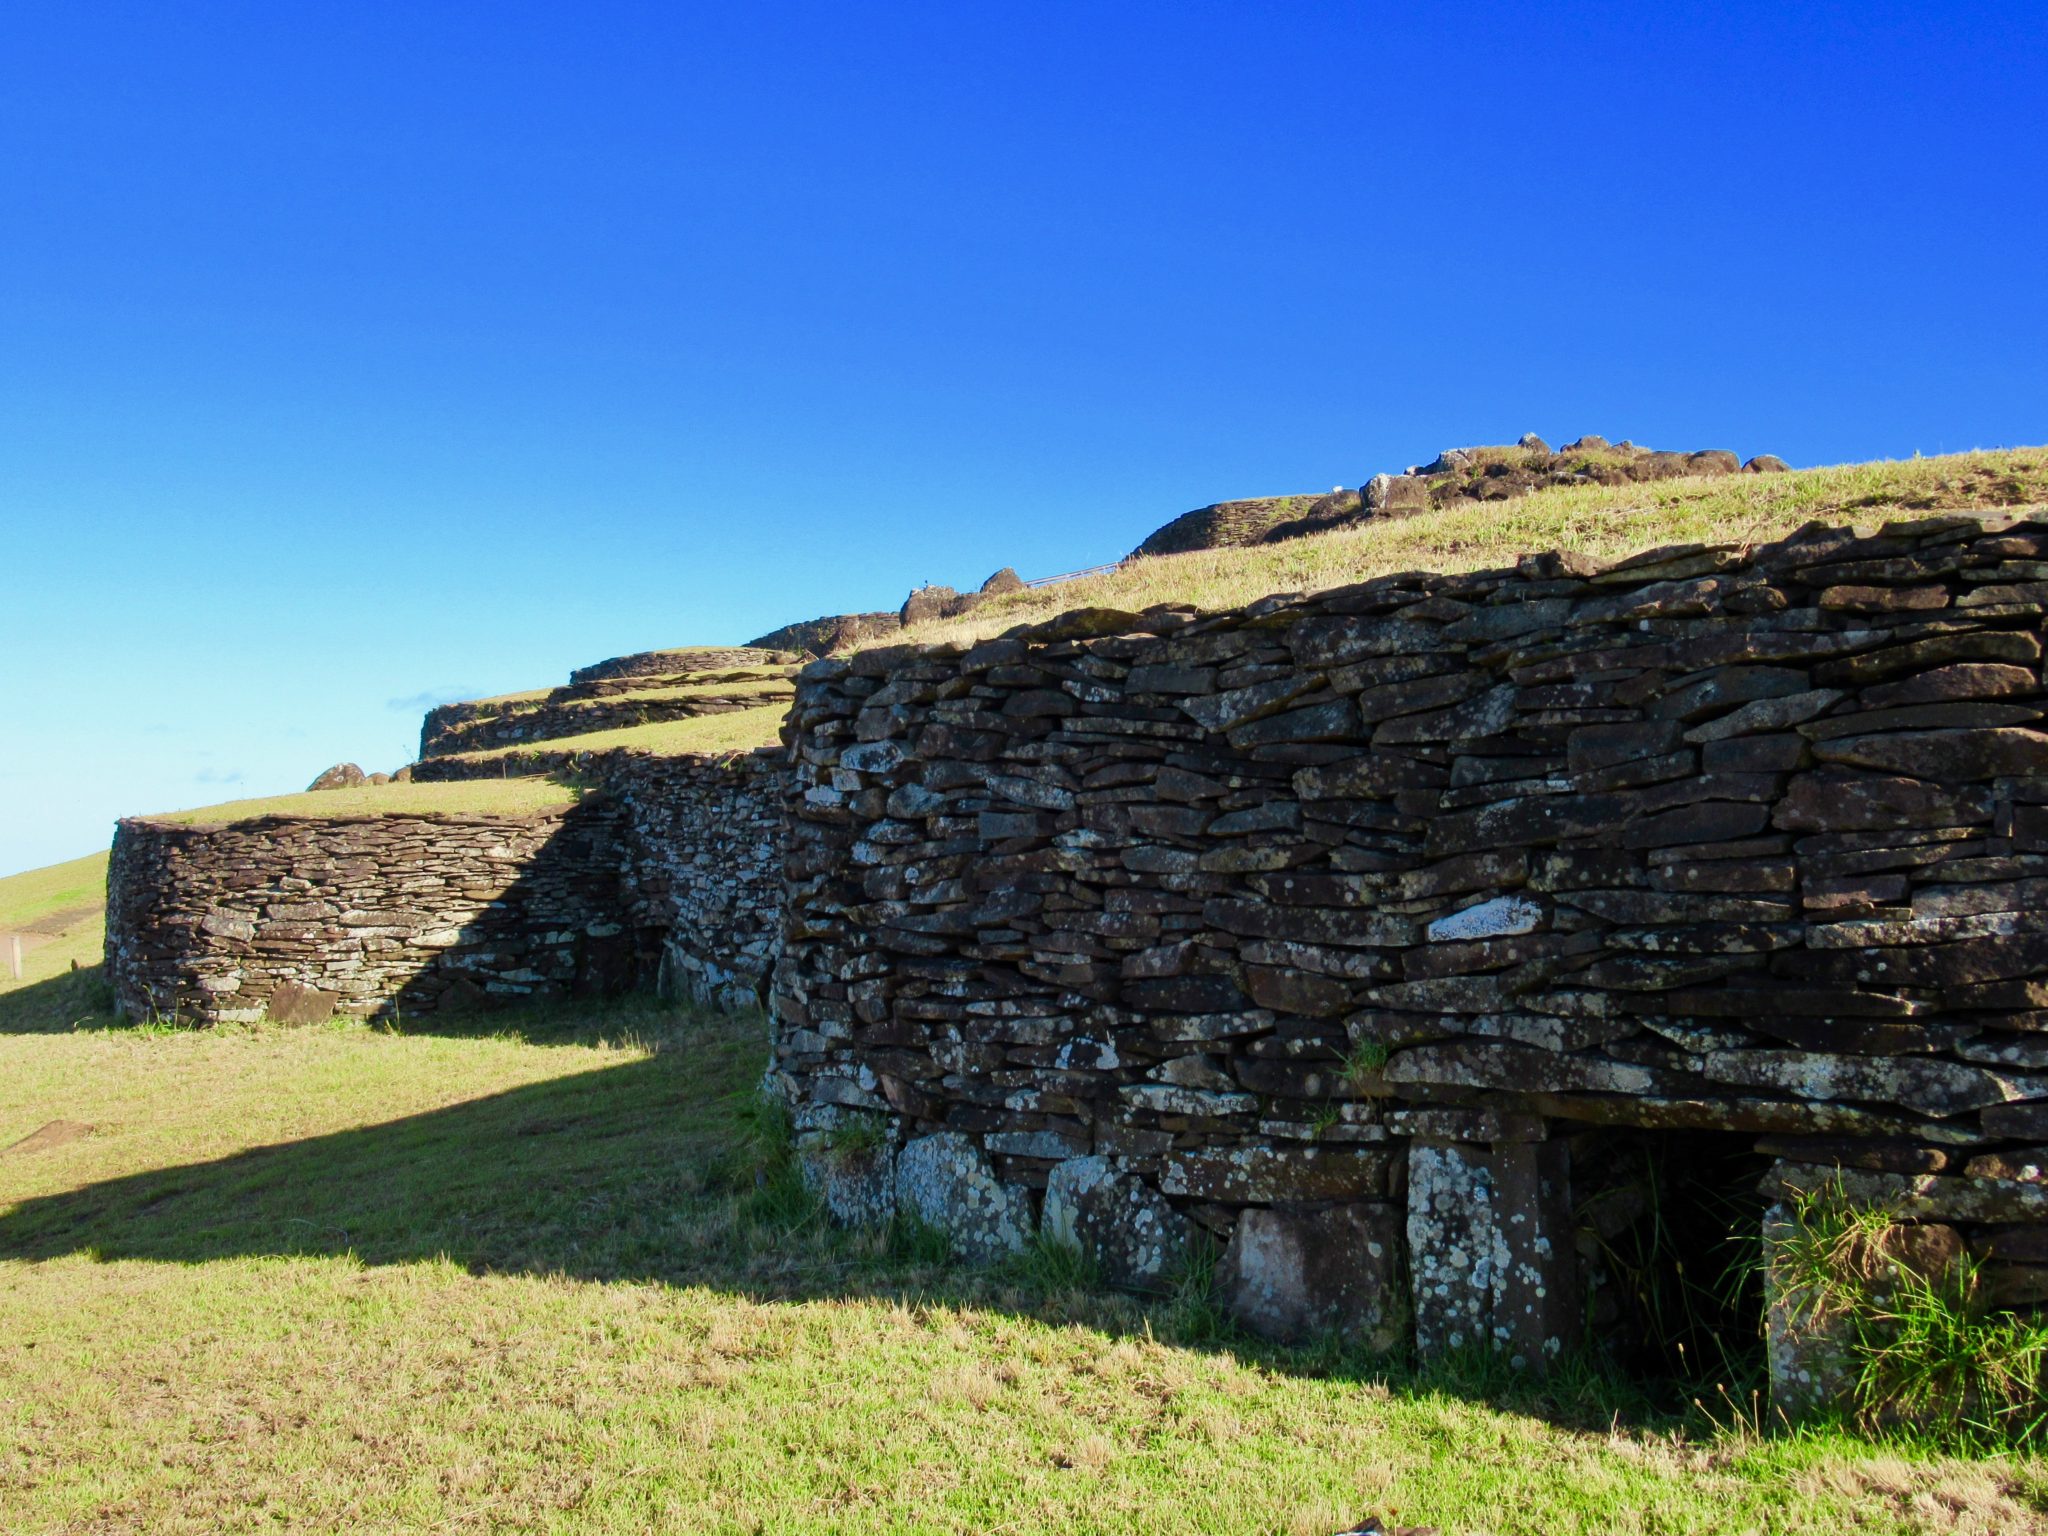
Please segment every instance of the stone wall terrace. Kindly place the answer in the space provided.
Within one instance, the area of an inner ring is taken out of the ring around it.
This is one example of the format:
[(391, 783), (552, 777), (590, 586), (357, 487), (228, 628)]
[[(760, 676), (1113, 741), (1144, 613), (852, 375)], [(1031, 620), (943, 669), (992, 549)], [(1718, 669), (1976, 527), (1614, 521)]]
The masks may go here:
[(271, 817), (214, 827), (127, 819), (116, 830), (108, 876), (107, 972), (120, 1010), (132, 1017), (164, 1016), (205, 1023), (346, 1013), (367, 1016), (523, 1001), (630, 985), (640, 969), (618, 882), (624, 846), (618, 807), (592, 801), (533, 817), (402, 815), (324, 819)]
[(778, 939), (782, 868), (782, 753), (663, 756), (634, 752), (582, 753), (576, 766), (593, 791), (569, 810), (529, 818), (399, 815), (345, 818), (268, 818), (214, 827), (130, 820), (118, 828), (109, 869), (107, 968), (120, 1008), (131, 1016), (173, 1016), (200, 1023), (348, 1013), (366, 1016), (518, 1002), (653, 983), (700, 1003), (730, 1008), (756, 1006)]
[(789, 699), (791, 690), (779, 689), (697, 693), (672, 697), (654, 697), (632, 693), (560, 704), (546, 703), (494, 713), (455, 713), (475, 706), (445, 706), (427, 714), (422, 728), (421, 758), (559, 739), (608, 730), (757, 708)]
[(1376, 1337), (1409, 1326), (1426, 1348), (1484, 1339), (1535, 1360), (1576, 1336), (1601, 1276), (1572, 1270), (1574, 1190), (1600, 1180), (1603, 1137), (1711, 1131), (1776, 1162), (1772, 1188), (1846, 1176), (1993, 1262), (1990, 1284), (2014, 1304), (2048, 1298), (2048, 900), (2048, 733), (2040, 729), (2048, 525), (1937, 517), (1865, 536), (1816, 526), (1772, 546), (1667, 548), (1600, 569), (1551, 555), (1468, 576), (1402, 575), (1207, 617), (1084, 610), (969, 647), (890, 648), (806, 668), (791, 717), (789, 890), (773, 991), (777, 1074), (828, 1200), (849, 1219), (906, 1207), (949, 1226), (969, 1253), (1013, 1250), (1038, 1224), (1090, 1246), (1113, 1277), (1145, 1284), (1204, 1228), (1225, 1244), (1221, 1283), (1247, 1321), (1283, 1335), (1332, 1325)]

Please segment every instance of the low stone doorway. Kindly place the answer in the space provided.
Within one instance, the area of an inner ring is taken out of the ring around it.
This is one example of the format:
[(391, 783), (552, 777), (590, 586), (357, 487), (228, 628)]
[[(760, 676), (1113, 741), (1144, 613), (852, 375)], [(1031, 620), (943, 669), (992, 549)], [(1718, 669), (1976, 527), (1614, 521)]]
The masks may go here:
[(1763, 1379), (1765, 1294), (1760, 1256), (1767, 1197), (1759, 1189), (1772, 1160), (1755, 1150), (1753, 1136), (1718, 1132), (1593, 1129), (1566, 1134), (1571, 1171), (1575, 1247), (1588, 1334), (1631, 1376), (1646, 1383), (1723, 1384), (1731, 1391)]
[(1760, 1186), (1772, 1163), (1748, 1134), (1587, 1126), (1532, 1117), (1485, 1116), (1486, 1142), (1429, 1133), (1463, 1129), (1465, 1117), (1429, 1110), (1409, 1116), (1420, 1132), (1408, 1149), (1407, 1236), (1417, 1347), (1424, 1356), (1486, 1346), (1521, 1368), (1544, 1369), (1571, 1351), (1590, 1346), (1643, 1383), (1738, 1384), (1763, 1379), (1765, 1300), (1760, 1259), (1767, 1198)]

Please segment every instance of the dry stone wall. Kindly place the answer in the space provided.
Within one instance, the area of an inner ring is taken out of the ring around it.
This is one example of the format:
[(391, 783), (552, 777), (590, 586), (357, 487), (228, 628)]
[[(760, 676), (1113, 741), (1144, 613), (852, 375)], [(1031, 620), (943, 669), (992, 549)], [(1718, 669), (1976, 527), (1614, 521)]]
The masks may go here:
[[(1224, 1245), (1220, 1283), (1242, 1318), (1280, 1337), (1327, 1329), (1442, 1348), (1483, 1340), (1533, 1362), (1576, 1339), (1602, 1277), (1576, 1260), (1575, 1189), (1598, 1181), (1604, 1137), (1695, 1131), (1738, 1138), (1780, 1190), (1839, 1176), (1988, 1261), (1987, 1284), (2012, 1305), (2048, 1298), (2048, 734), (2040, 726), (2048, 525), (1948, 518), (1896, 525), (1871, 538), (1819, 527), (1761, 549), (1684, 546), (1597, 568), (1550, 555), (1470, 576), (1402, 575), (1214, 616), (1084, 610), (972, 646), (896, 647), (806, 668), (791, 719), (789, 886), (772, 996), (777, 1068), (814, 1176), (837, 1215), (940, 1214), (969, 1252), (1013, 1251), (1040, 1225), (1087, 1246), (1115, 1279), (1152, 1282), (1205, 1230)], [(1775, 1339), (1784, 1372), (1805, 1371), (1792, 1342)]]
[(326, 819), (273, 817), (216, 827), (127, 820), (118, 828), (109, 868), (107, 970), (120, 1008), (132, 1017), (175, 1016), (197, 1023), (352, 1014), (425, 1013), (620, 989), (652, 981), (705, 1005), (755, 1006), (778, 938), (782, 855), (779, 751), (722, 756), (658, 757), (642, 753), (583, 754), (581, 768), (596, 789), (575, 808), (531, 818), (400, 815)]
[(616, 799), (623, 816), (625, 891), (628, 908), (657, 960), (662, 992), (726, 1010), (759, 1006), (779, 940), (785, 839), (782, 803), (787, 757), (779, 746), (749, 753), (663, 756), (626, 752), (607, 753), (584, 769)]
[(683, 674), (722, 671), (787, 663), (798, 659), (791, 648), (757, 645), (733, 647), (690, 647), (630, 654), (571, 670), (571, 687), (579, 687), (615, 679), (671, 678)]
[(561, 812), (529, 817), (390, 816), (323, 819), (271, 817), (218, 827), (123, 820), (113, 844), (108, 881), (107, 973), (120, 1009), (132, 1017), (169, 1016), (205, 1023), (346, 1013), (367, 1016), (516, 1002), (629, 985), (641, 967), (618, 887), (623, 848), (618, 808), (588, 801)]

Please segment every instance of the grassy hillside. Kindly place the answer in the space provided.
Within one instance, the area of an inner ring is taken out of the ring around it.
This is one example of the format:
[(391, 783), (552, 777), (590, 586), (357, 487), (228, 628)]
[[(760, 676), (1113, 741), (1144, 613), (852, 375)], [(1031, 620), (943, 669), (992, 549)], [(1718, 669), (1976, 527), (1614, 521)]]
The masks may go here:
[(1870, 523), (1945, 509), (1982, 510), (2048, 504), (2048, 449), (2029, 448), (1813, 469), (1782, 474), (1690, 478), (1615, 486), (1586, 485), (1542, 490), (1521, 498), (1367, 524), (1272, 545), (1208, 550), (1136, 560), (1101, 576), (998, 596), (961, 618), (911, 627), (878, 643), (976, 639), (1083, 605), (1138, 610), (1159, 603), (1184, 603), (1210, 610), (1238, 606), (1276, 592), (1309, 592), (1404, 570), (1459, 571), (1511, 564), (1521, 554), (1560, 549), (1606, 560), (1669, 543), (1764, 542), (1812, 520)]
[[(104, 939), (104, 911), (107, 853), (99, 854), (0, 879), (0, 993), (39, 984), (68, 973), (73, 965), (97, 965)], [(6, 942), (17, 935), (23, 941), (24, 973), (19, 984), (12, 979)]]
[(90, 1027), (55, 1035), (16, 1033), (0, 998), (0, 1148), (58, 1119), (41, 1149), (0, 1156), (0, 1529), (20, 1533), (304, 1530), (605, 1532), (1330, 1533), (1373, 1513), (1461, 1533), (2026, 1533), (2048, 1531), (2048, 1468), (2027, 1460), (1969, 1463), (1823, 1434), (1777, 1439), (1666, 1412), (1581, 1374), (1539, 1384), (1410, 1370), (1356, 1355), (1268, 1350), (1220, 1330), (1192, 1280), (1177, 1300), (1146, 1305), (1094, 1292), (1048, 1261), (985, 1276), (946, 1268), (922, 1238), (851, 1237), (823, 1226), (750, 1098), (765, 1055), (759, 1026), (691, 1018), (644, 1004), (490, 1020), (465, 1033), (398, 1034), (358, 1025), (167, 1032)]

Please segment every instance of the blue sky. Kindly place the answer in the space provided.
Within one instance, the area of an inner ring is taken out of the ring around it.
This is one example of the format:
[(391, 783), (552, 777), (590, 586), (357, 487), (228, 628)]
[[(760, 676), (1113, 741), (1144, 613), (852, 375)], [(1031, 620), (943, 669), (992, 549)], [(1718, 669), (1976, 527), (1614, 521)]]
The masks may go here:
[(1354, 485), (1458, 443), (1586, 433), (1818, 463), (2048, 440), (2048, 10), (2036, 4), (1428, 7), (1355, 4), (839, 5), (125, 5), (11, 0), (0, 29), (0, 874), (103, 847), (114, 816), (297, 788), (338, 758), (388, 769), (409, 758), (425, 700), (560, 682), (572, 665), (644, 646), (740, 640), (790, 619), (897, 604), (920, 581), (972, 584), (1006, 563), (1037, 576), (1115, 558), (1177, 512), (1226, 497)]

